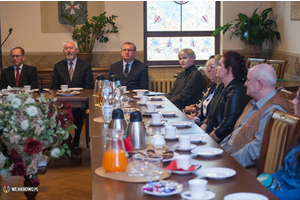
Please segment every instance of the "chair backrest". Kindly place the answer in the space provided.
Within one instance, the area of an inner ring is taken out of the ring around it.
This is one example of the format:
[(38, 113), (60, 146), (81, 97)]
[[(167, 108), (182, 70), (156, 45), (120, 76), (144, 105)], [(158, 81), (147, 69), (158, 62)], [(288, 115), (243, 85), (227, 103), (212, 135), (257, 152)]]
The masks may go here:
[(273, 173), (277, 171), (280, 167), (282, 163), (283, 156), (286, 149), (291, 143), (298, 132), (300, 128), (300, 122), (299, 118), (287, 113), (281, 111), (277, 109), (273, 109), (271, 112), (266, 125), (262, 142), (259, 161), (257, 171), (257, 175), (260, 175), (262, 173)]
[(269, 60), (268, 58), (267, 63), (270, 64), (272, 67), (273, 65), (274, 70), (276, 71), (277, 77), (278, 79), (282, 79), (284, 78), (284, 74), (287, 63), (287, 61), (281, 60)]
[(295, 97), (296, 97), (296, 93), (294, 92), (289, 91), (284, 89), (281, 89), (280, 88), (279, 93), (283, 98), (289, 105), (289, 106), (292, 111), (293, 114), (294, 112), (294, 106), (292, 102)]
[(246, 67), (250, 69), (251, 68), (256, 65), (261, 63), (265, 63), (266, 61), (266, 59), (256, 58), (248, 58), (246, 63)]

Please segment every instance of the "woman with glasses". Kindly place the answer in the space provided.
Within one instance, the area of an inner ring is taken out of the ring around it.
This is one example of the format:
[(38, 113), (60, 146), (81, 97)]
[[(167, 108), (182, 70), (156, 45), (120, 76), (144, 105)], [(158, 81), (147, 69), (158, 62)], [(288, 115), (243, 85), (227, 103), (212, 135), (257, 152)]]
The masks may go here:
[(190, 112), (193, 114), (187, 114), (186, 116), (191, 119), (193, 120), (200, 126), (202, 125), (203, 121), (206, 117), (209, 110), (211, 101), (216, 93), (217, 93), (223, 90), (217, 89), (222, 83), (220, 79), (216, 77), (216, 65), (217, 67), (222, 56), (221, 55), (217, 55), (212, 59), (208, 60), (205, 66), (205, 68), (207, 71), (209, 75), (209, 77), (212, 82), (205, 93), (204, 92), (203, 98), (199, 101), (200, 103), (195, 106), (192, 105), (188, 107), (186, 107), (185, 112)]

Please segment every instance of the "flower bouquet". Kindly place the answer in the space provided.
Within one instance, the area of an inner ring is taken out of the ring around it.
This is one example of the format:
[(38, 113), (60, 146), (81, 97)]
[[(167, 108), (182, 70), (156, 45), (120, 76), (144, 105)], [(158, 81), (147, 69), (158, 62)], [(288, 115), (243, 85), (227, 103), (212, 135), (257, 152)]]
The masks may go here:
[(45, 99), (42, 94), (40, 98), (34, 99), (27, 93), (21, 93), (19, 94), (9, 94), (6, 99), (0, 99), (0, 150), (3, 154), (0, 153), (0, 174), (2, 178), (8, 178), (11, 174), (30, 177), (32, 186), (39, 186), (39, 181), (36, 175), (39, 162), (44, 159), (44, 155), (42, 154), (42, 150), (51, 147), (50, 156), (56, 158), (57, 158), (65, 153), (71, 153), (66, 144), (62, 144), (63, 140), (69, 138), (69, 129), (77, 127), (74, 125), (68, 126), (73, 122), (72, 107), (63, 102), (56, 102), (56, 99)]

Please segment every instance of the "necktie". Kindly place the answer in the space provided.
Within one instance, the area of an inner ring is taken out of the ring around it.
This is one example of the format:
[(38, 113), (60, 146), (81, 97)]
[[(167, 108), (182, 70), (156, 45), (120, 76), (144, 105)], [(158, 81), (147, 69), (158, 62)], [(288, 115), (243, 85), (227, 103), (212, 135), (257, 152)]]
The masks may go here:
[(19, 70), (21, 68), (17, 67), (16, 70), (17, 70), (16, 73), (16, 87), (18, 87), (20, 75)]
[(129, 69), (129, 65), (128, 62), (125, 66), (125, 71), (123, 77), (125, 80), (127, 78)]
[(70, 79), (72, 82), (72, 78), (74, 73), (73, 65), (72, 67), (73, 63), (71, 62), (70, 61), (70, 66), (69, 73)]

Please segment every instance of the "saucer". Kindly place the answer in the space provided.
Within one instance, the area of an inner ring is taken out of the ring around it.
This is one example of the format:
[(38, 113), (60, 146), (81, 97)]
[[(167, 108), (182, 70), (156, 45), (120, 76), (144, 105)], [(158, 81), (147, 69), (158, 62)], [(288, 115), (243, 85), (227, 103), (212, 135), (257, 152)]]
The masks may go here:
[(174, 122), (170, 122), (170, 124), (177, 127), (178, 128), (183, 128), (187, 126), (192, 125), (192, 122), (188, 121), (178, 121)]
[(168, 117), (177, 116), (175, 115), (179, 112), (175, 111), (161, 111), (161, 114), (164, 116)]
[(145, 112), (144, 110), (144, 114), (150, 114), (148, 115), (153, 114), (158, 112), (158, 110), (150, 112), (151, 111), (146, 110)]
[(178, 139), (179, 135), (178, 133), (176, 136), (177, 137), (164, 137), (165, 140), (174, 140)]
[(164, 125), (167, 121), (168, 120), (161, 120), (161, 123), (157, 124), (153, 124), (153, 121), (149, 121), (149, 123), (148, 121), (149, 125), (154, 126), (160, 126)]
[(149, 104), (155, 104), (157, 108), (159, 108), (163, 106), (164, 105), (166, 104), (164, 103), (156, 103), (150, 102), (152, 103), (148, 102), (146, 103)]
[(194, 154), (196, 154), (203, 157), (212, 157), (220, 154), (223, 153), (223, 150), (219, 148), (210, 148), (202, 147), (198, 147), (190, 151)]
[(188, 151), (195, 148), (197, 146), (194, 144), (190, 144), (190, 148), (186, 149), (184, 149), (180, 148), (179, 144), (175, 144), (173, 147), (177, 150), (182, 151)]
[(141, 91), (148, 92), (150, 90), (142, 89), (136, 89), (132, 91), (134, 92)]
[(164, 98), (159, 96), (155, 96), (150, 98), (152, 102), (153, 101), (160, 101)]
[(125, 91), (125, 94), (129, 94), (131, 92), (129, 91)]
[(229, 194), (224, 197), (224, 200), (244, 200), (251, 199), (255, 200), (258, 199), (263, 200), (267, 200), (269, 199), (265, 196), (261, 194), (246, 192), (238, 192), (240, 193), (235, 193)]
[(133, 96), (133, 98), (140, 99), (142, 97), (140, 96)]
[(141, 103), (140, 101), (136, 102), (139, 104), (137, 105), (147, 105), (147, 103)]
[[(200, 200), (209, 200), (214, 198), (215, 197), (215, 193), (211, 191), (206, 191), (205, 193), (205, 197)], [(191, 193), (190, 191), (186, 191), (182, 193), (181, 196), (183, 199), (190, 200), (196, 200), (198, 199), (194, 199), (191, 197)]]
[(232, 169), (228, 168), (220, 167), (214, 167), (210, 168), (200, 169), (197, 173), (198, 175), (212, 179), (220, 180), (221, 179), (225, 179), (234, 176), (236, 173), (236, 171)]

